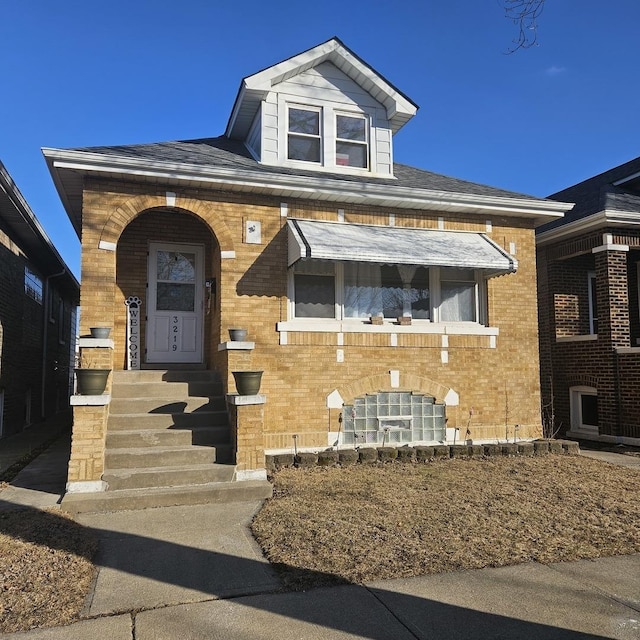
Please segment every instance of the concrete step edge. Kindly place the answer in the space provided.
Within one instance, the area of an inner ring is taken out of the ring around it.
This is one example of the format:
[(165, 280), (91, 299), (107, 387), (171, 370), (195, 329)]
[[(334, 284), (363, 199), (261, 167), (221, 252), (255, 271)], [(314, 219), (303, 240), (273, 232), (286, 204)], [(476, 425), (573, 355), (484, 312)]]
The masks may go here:
[(228, 503), (261, 500), (271, 497), (273, 490), (272, 485), (267, 480), (250, 480), (246, 481), (221, 482), (182, 487), (130, 489), (118, 490), (88, 494), (65, 494), (60, 509), (71, 514), (127, 510), (220, 502)]

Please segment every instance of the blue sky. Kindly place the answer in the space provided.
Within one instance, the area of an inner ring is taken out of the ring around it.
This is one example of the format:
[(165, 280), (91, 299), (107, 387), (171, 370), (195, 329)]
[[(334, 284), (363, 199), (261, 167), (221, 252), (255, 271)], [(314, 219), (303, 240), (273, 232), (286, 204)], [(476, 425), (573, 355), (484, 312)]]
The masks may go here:
[(517, 29), (505, 18), (497, 0), (407, 0), (394, 4), (377, 0), (326, 0), (314, 4), (281, 0), (236, 2), (212, 0), (93, 0), (0, 0), (0, 56), (4, 71), (0, 88), (0, 157), (70, 268), (79, 276), (79, 244), (56, 193), (40, 149), (129, 144), (215, 136), (223, 133), (241, 78), (336, 36), (420, 106), (417, 116), (395, 137), (395, 158), (398, 162), (535, 196), (544, 196), (640, 155), (640, 131), (637, 125), (640, 100), (636, 71), (639, 49), (640, 1), (631, 0), (547, 0), (538, 29), (539, 46), (505, 56)]

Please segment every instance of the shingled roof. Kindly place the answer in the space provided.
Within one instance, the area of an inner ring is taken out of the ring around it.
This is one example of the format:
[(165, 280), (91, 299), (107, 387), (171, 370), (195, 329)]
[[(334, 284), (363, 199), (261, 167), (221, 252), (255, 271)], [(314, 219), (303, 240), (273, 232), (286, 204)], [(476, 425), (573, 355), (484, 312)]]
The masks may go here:
[[(105, 146), (73, 149), (73, 151), (99, 154), (100, 155), (198, 166), (248, 170), (267, 176), (272, 174), (317, 177), (318, 172), (282, 167), (262, 165), (255, 160), (242, 142), (220, 136), (212, 138), (121, 146)], [(364, 175), (352, 175), (335, 172), (324, 174), (334, 180), (382, 185), (389, 184), (399, 187), (431, 190), (455, 193), (512, 198), (522, 198), (543, 201), (544, 199), (459, 179), (401, 164), (394, 163), (395, 180)]]
[(549, 196), (550, 199), (566, 202), (572, 202), (576, 203), (574, 208), (565, 214), (564, 218), (556, 220), (539, 227), (538, 232), (542, 232), (568, 224), (603, 211), (614, 211), (640, 214), (640, 194), (638, 178), (640, 177), (640, 156), (628, 162), (613, 168)]

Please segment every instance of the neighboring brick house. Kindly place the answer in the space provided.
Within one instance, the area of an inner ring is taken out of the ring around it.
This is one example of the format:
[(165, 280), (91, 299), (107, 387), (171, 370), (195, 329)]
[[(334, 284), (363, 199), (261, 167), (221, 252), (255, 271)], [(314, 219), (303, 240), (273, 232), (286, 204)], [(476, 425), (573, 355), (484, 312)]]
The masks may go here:
[[(141, 368), (204, 367), (217, 371), (228, 396), (237, 477), (264, 477), (264, 451), (441, 441), (468, 438), (493, 441), (540, 435), (540, 408), (534, 227), (562, 215), (569, 205), (476, 184), (395, 163), (392, 136), (416, 114), (416, 105), (339, 41), (335, 38), (242, 80), (225, 134), (216, 138), (70, 150), (44, 149), (55, 184), (82, 243), (81, 328), (103, 323), (113, 327), (113, 350), (103, 355), (116, 371), (128, 367), (125, 300), (138, 296), (143, 304)], [(69, 482), (86, 491), (103, 489), (104, 431), (110, 410), (105, 407), (76, 407), (76, 448), (73, 453)], [(260, 395), (238, 399), (231, 371), (241, 369), (264, 370)], [(228, 328), (248, 328), (248, 341), (236, 346), (227, 339)]]
[(76, 309), (79, 299), (79, 285), (56, 250), (2, 163), (0, 161), (0, 438), (15, 434), (32, 424), (68, 409), (73, 375), (72, 368), (75, 351), (75, 327)]
[(555, 422), (555, 427), (571, 437), (640, 445), (640, 309), (639, 302), (640, 266), (640, 157), (550, 196), (554, 199), (575, 202), (575, 208), (562, 220), (546, 224), (538, 230), (537, 242), (542, 396), (546, 415)]

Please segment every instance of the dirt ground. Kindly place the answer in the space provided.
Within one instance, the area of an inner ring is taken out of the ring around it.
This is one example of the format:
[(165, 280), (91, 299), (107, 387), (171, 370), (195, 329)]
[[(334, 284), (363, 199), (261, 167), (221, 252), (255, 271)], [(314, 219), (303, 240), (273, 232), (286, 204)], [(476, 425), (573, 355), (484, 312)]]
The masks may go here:
[(57, 511), (16, 510), (0, 512), (0, 633), (26, 630), (37, 627), (67, 624), (78, 618), (95, 573), (92, 559), (97, 548), (97, 539), (93, 533)]
[(509, 565), (532, 561), (546, 563), (640, 552), (640, 473), (636, 470), (618, 467), (581, 457), (553, 455), (542, 458), (500, 458), (484, 460), (450, 460), (428, 464), (395, 464), (338, 468), (284, 469), (274, 474), (275, 493), (254, 520), (253, 532), (268, 559), (275, 564), (289, 588), (302, 589), (339, 582), (361, 582), (458, 570)]

